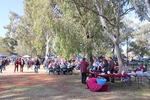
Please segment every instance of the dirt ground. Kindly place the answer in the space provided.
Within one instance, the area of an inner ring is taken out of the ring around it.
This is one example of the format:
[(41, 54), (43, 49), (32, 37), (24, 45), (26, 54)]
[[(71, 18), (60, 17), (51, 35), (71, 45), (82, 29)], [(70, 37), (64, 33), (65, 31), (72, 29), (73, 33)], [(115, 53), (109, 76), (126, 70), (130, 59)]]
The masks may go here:
[(111, 92), (92, 92), (87, 89), (86, 90), (86, 85), (81, 84), (80, 77), (80, 72), (75, 70), (73, 75), (52, 75), (54, 74), (48, 75), (48, 73), (43, 68), (39, 69), (39, 73), (34, 73), (32, 69), (27, 69), (25, 66), (23, 74), (19, 72), (14, 74), (13, 69), (14, 67), (10, 64), (3, 73), (0, 73), (0, 100), (150, 100), (150, 83), (149, 85), (147, 80), (140, 86), (140, 89), (137, 88), (137, 84), (136, 82), (132, 82), (131, 86), (115, 81), (117, 82), (114, 84), (108, 84), (110, 91)]

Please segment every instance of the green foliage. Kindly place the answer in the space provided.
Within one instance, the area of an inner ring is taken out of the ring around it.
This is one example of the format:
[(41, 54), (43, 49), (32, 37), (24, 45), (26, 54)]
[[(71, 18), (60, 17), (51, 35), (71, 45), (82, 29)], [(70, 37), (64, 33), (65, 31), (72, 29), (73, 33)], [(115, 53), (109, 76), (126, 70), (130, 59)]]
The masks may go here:
[[(142, 21), (146, 20), (147, 18), (148, 20), (149, 21), (150, 21), (150, 17), (148, 18), (146, 17), (148, 17), (149, 13), (148, 11), (148, 7), (146, 3), (148, 0), (135, 0), (135, 5), (138, 7), (136, 8), (135, 9), (136, 17), (140, 19)], [(133, 6), (133, 3), (132, 4)], [(134, 6), (134, 7), (135, 7), (136, 6)]]
[(12, 38), (8, 37), (1, 39), (1, 47), (0, 51), (4, 54), (9, 55), (16, 55), (17, 53), (15, 49), (15, 46), (17, 46), (17, 41)]
[[(94, 9), (93, 6), (95, 6), (90, 4), (93, 2), (85, 2), (77, 0), (72, 0), (74, 1), (64, 1), (63, 3), (57, 2), (60, 6), (61, 4), (62, 13), (63, 11), (62, 17), (59, 21), (60, 25), (58, 26), (60, 26), (57, 33), (60, 38), (60, 41), (57, 41), (61, 43), (60, 49), (61, 49), (66, 52), (63, 54), (69, 54), (70, 56), (73, 54), (79, 54), (79, 53), (83, 55), (86, 53), (91, 52), (95, 55), (97, 56), (97, 54), (101, 53), (105, 51), (107, 47), (109, 47), (111, 48), (109, 44), (111, 44), (110, 39), (103, 35), (100, 26), (99, 28), (100, 24), (97, 16), (95, 13), (91, 13), (91, 11), (86, 9), (82, 5), (86, 4), (87, 6), (92, 7), (89, 9)], [(89, 35), (89, 40), (88, 40), (87, 36), (87, 32)], [(88, 41), (90, 41), (90, 43), (86, 42)], [(102, 45), (102, 44), (106, 44), (107, 45)], [(102, 52), (100, 52), (101, 50)]]
[(134, 52), (135, 55), (139, 55), (143, 57), (144, 55), (148, 55), (149, 54), (150, 46), (150, 40), (149, 42), (150, 37), (150, 33), (149, 24), (144, 24), (146, 25), (140, 26), (139, 27), (133, 35), (134, 35), (135, 42), (130, 43), (130, 51)]
[(143, 57), (145, 54), (148, 54), (148, 48), (144, 46), (140, 43), (141, 44), (138, 44), (134, 42), (133, 41), (130, 45), (129, 52), (133, 52), (134, 54), (138, 56), (139, 55)]
[[(17, 52), (19, 54), (40, 55), (45, 53), (47, 45), (48, 40), (50, 48), (49, 52), (58, 55), (60, 55), (66, 58), (70, 58), (74, 55), (82, 54), (81, 55), (92, 55), (96, 56), (103, 55), (110, 55), (113, 53), (112, 50), (114, 47), (112, 40), (104, 31), (102, 27), (102, 23), (99, 22), (99, 16), (100, 16), (96, 10), (94, 2), (91, 0), (90, 1), (86, 0), (37, 0), (24, 0), (24, 15), (20, 16), (14, 12), (10, 12), (10, 23), (5, 27), (8, 31), (7, 30), (6, 38), (4, 42), (5, 45), (11, 44), (7, 50), (7, 51), (12, 52)], [(98, 0), (100, 4), (103, 3), (105, 17), (108, 28), (113, 30), (113, 37), (118, 36), (119, 39), (118, 44), (125, 40), (130, 34), (126, 35), (125, 30), (131, 28), (125, 27), (123, 20), (124, 16), (130, 8), (132, 11), (132, 6), (128, 5), (130, 1), (126, 0), (121, 1), (122, 5), (120, 10), (119, 7), (118, 1), (102, 0)], [(118, 22), (117, 20), (117, 15), (120, 14)], [(16, 41), (17, 44), (10, 43), (13, 41)], [(118, 33), (118, 28), (120, 29)], [(128, 31), (127, 33), (132, 33)], [(115, 13), (118, 11), (119, 13)]]

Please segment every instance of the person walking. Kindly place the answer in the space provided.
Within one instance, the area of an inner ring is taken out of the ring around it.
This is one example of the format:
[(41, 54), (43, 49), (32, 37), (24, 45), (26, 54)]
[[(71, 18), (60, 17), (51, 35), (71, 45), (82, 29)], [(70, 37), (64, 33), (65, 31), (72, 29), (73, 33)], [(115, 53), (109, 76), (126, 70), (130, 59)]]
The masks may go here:
[(82, 84), (86, 84), (87, 73), (87, 69), (89, 65), (89, 64), (86, 60), (86, 58), (82, 58), (84, 59), (82, 60), (80, 66), (81, 64), (81, 78)]

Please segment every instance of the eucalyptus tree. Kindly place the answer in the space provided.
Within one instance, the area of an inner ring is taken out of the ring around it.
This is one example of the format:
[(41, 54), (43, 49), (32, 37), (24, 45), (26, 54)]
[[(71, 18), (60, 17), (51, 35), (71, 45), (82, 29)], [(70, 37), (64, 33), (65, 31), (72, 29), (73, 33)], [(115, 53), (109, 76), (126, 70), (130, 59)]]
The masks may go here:
[[(123, 32), (124, 31), (120, 29), (123, 27), (123, 21), (124, 15), (128, 13), (131, 10), (133, 10), (133, 7), (128, 5), (130, 3), (126, 0), (113, 1), (109, 0), (96, 0), (92, 1), (84, 0), (76, 0), (70, 1), (68, 0), (67, 3), (74, 2), (76, 6), (75, 7), (69, 6), (73, 8), (71, 9), (77, 8), (77, 14), (75, 12), (76, 12), (76, 10), (73, 11), (77, 15), (82, 15), (81, 11), (88, 12), (90, 12), (90, 16), (94, 15), (95, 17), (90, 18), (92, 19), (96, 19), (97, 16), (98, 20), (97, 22), (96, 22), (93, 20), (90, 21), (96, 23), (98, 22), (100, 22), (93, 27), (97, 27), (98, 26), (100, 30), (99, 31), (100, 33), (104, 33), (104, 36), (110, 37), (108, 38), (113, 42), (112, 47), (114, 47), (117, 54), (117, 56), (120, 68), (119, 72), (122, 72), (120, 71), (125, 70), (124, 68), (124, 64), (122, 58), (120, 47), (119, 47), (121, 32)], [(80, 16), (76, 18), (81, 18), (80, 22), (82, 27), (83, 27), (84, 24), (84, 27), (83, 29), (87, 30), (84, 33), (87, 38), (89, 44), (90, 43), (91, 43), (91, 36), (95, 33), (88, 33), (90, 32), (87, 27), (88, 26), (87, 21), (88, 23), (89, 19), (87, 20), (81, 16)], [(82, 21), (85, 23), (81, 23)], [(95, 28), (91, 28), (89, 29), (93, 29)], [(85, 12), (84, 15), (86, 15)], [(82, 10), (79, 9), (81, 8)], [(88, 47), (90, 47), (89, 45)], [(90, 42), (89, 41), (90, 39)]]
[(35, 0), (24, 0), (25, 7), (25, 11), (26, 15), (30, 18), (31, 23), (30, 28), (29, 26), (31, 33), (37, 38), (33, 38), (34, 42), (33, 40), (32, 42), (36, 48), (38, 48), (37, 52), (39, 53), (37, 54), (41, 54), (45, 51), (42, 50), (46, 50), (46, 57), (50, 55), (51, 51), (50, 50), (50, 41), (51, 43), (55, 35), (54, 32), (54, 19), (53, 21), (54, 17), (52, 10), (53, 12), (53, 10), (51, 6), (51, 4), (50, 0), (39, 0), (38, 2)]
[(137, 29), (135, 33), (134, 31), (133, 38), (134, 36), (134, 40), (130, 45), (130, 46), (129, 50), (133, 52), (134, 54), (138, 56), (139, 55), (143, 57), (144, 55), (148, 55), (150, 53), (148, 52), (150, 49), (150, 39), (149, 41), (150, 37), (150, 29), (149, 28), (150, 24), (146, 24), (141, 26), (140, 25)]
[(1, 47), (0, 51), (4, 53), (3, 54), (10, 56), (11, 55), (16, 55), (17, 53), (16, 49), (15, 51), (15, 46), (17, 46), (17, 41), (14, 39), (10, 37), (4, 37), (6, 38), (2, 38), (1, 41)]
[[(72, 35), (64, 35), (67, 33), (71, 31), (74, 32), (71, 29), (72, 24), (66, 24), (65, 21), (60, 22), (61, 17), (61, 13), (58, 7), (59, 6), (55, 4), (49, 0), (39, 0), (37, 3), (36, 0), (25, 0), (25, 11), (27, 16), (28, 16), (31, 21), (29, 22), (32, 22), (29, 28), (32, 34), (36, 36), (36, 40), (33, 41), (33, 44), (37, 47), (45, 48), (46, 52), (46, 57), (48, 57), (52, 51), (59, 55), (63, 54), (63, 55), (67, 56), (75, 50), (73, 49), (77, 46), (76, 45), (72, 45), (68, 44), (71, 43), (76, 39), (68, 38)], [(67, 41), (70, 39), (72, 39), (72, 41)], [(39, 49), (38, 51), (43, 51)], [(72, 47), (71, 51), (69, 48), (71, 48)], [(77, 44), (79, 43), (75, 43), (73, 44)], [(70, 27), (70, 29), (67, 28)], [(44, 41), (45, 43), (45, 44), (43, 43)], [(60, 30), (62, 31), (59, 31)], [(61, 34), (58, 34), (59, 33)], [(41, 46), (42, 45), (44, 46)]]
[(129, 4), (128, 0), (113, 0), (115, 1), (109, 0), (94, 0), (94, 3), (97, 9), (98, 14), (99, 18), (99, 22), (101, 23), (101, 27), (103, 28), (103, 32), (110, 38), (114, 45), (118, 60), (119, 66), (119, 74), (122, 70), (126, 70), (124, 66), (124, 64), (122, 59), (121, 50), (120, 52), (119, 42), (121, 35), (122, 29), (121, 31), (124, 15), (127, 14), (131, 9), (132, 11), (133, 7), (128, 5)]
[[(132, 3), (130, 3), (134, 6), (135, 10), (135, 11), (138, 15), (138, 17), (141, 21), (146, 20), (149, 22), (150, 22), (150, 0), (132, 0)], [(146, 38), (146, 43), (144, 41), (144, 45), (145, 43), (146, 45), (149, 41), (148, 42)], [(147, 51), (149, 55), (149, 48), (148, 46), (148, 52), (147, 50), (146, 50), (146, 54), (147, 53)], [(147, 47), (145, 48), (144, 47), (144, 51), (146, 49), (147, 49)], [(143, 53), (139, 53), (142, 54), (143, 56)], [(137, 45), (139, 44), (137, 43), (136, 43)], [(141, 48), (143, 48), (142, 46)]]
[[(71, 29), (72, 27), (77, 30), (75, 30), (68, 32), (66, 32), (68, 33), (63, 35), (66, 37), (67, 37), (67, 35), (71, 36), (70, 39), (66, 39), (71, 41), (67, 43), (71, 43), (72, 44), (69, 45), (74, 47), (70, 48), (73, 49), (74, 49), (74, 48), (78, 50), (80, 45), (81, 46), (83, 46), (81, 47), (86, 49), (83, 49), (87, 51), (85, 51), (88, 57), (92, 56), (91, 38), (91, 32), (92, 30), (90, 31), (91, 28), (89, 27), (91, 23), (90, 22), (95, 18), (92, 18), (93, 15), (90, 15), (89, 11), (77, 5), (78, 0), (72, 0), (74, 1), (63, 2), (62, 6), (63, 16), (63, 21), (64, 19), (67, 23), (63, 26), (73, 26), (71, 27), (67, 27), (69, 28), (64, 30), (73, 30)], [(73, 43), (74, 42), (72, 42), (74, 40), (79, 43)], [(92, 17), (89, 20), (89, 16)], [(75, 45), (76, 44), (76, 46), (74, 46), (72, 45)], [(79, 36), (78, 37), (78, 38), (75, 37)], [(64, 45), (63, 47), (65, 47)]]
[(65, 20), (65, 21), (58, 22), (62, 25), (59, 25), (59, 29), (57, 29), (56, 38), (54, 45), (55, 51), (56, 49), (56, 54), (61, 55), (66, 58), (70, 58), (72, 55), (76, 55), (78, 52), (80, 48), (79, 49), (80, 40), (81, 42), (80, 38), (77, 37), (80, 37), (76, 34), (74, 33), (78, 31), (77, 26), (74, 26), (72, 23), (72, 21)]
[[(29, 18), (25, 16), (21, 16), (20, 18), (20, 22), (18, 23), (16, 32), (14, 38), (17, 39), (18, 43), (18, 46), (16, 48), (19, 54), (27, 54), (32, 56), (37, 55), (37, 53), (38, 49), (35, 47), (33, 43), (34, 39), (38, 38), (33, 34), (31, 32), (29, 26), (30, 28), (30, 25)], [(22, 51), (20, 50), (21, 48), (22, 50)], [(22, 52), (19, 52), (20, 51)]]
[(143, 56), (148, 54), (148, 47), (144, 45), (139, 45), (142, 44), (146, 44), (144, 43), (140, 41), (141, 42), (137, 41), (139, 42), (135, 41), (137, 42), (133, 41), (130, 45), (129, 50), (131, 53), (132, 51), (134, 55), (139, 56), (139, 54), (142, 58)]
[[(3, 28), (7, 29), (6, 37), (8, 41), (8, 37), (10, 40), (10, 38), (14, 41), (16, 41), (14, 45), (14, 49), (16, 52), (16, 53), (21, 55), (26, 54), (30, 54), (30, 55), (35, 53), (36, 52), (35, 50), (33, 51), (34, 46), (31, 43), (32, 37), (30, 33), (30, 29), (27, 27), (29, 27), (27, 21), (28, 23), (28, 19), (26, 17), (22, 16), (20, 16), (14, 12), (10, 12), (10, 18), (9, 16), (10, 22), (10, 23)], [(16, 44), (17, 42), (17, 46)]]
[(14, 39), (9, 37), (4, 37), (6, 38), (0, 38), (0, 53), (5, 54), (3, 55), (8, 55), (8, 56), (13, 54), (17, 54), (16, 50), (15, 49), (15, 45), (16, 47), (17, 43)]
[(6, 37), (2, 39), (3, 45), (3, 49), (4, 47), (6, 51), (9, 55), (16, 54), (15, 46), (19, 45), (18, 44), (16, 39), (14, 38), (13, 37), (17, 29), (16, 26), (17, 28), (17, 24), (19, 20), (18, 19), (19, 16), (15, 13), (14, 12), (10, 12), (10, 17), (9, 15), (10, 23), (7, 25), (3, 27), (7, 30), (6, 35)]
[(146, 20), (150, 22), (150, 0), (132, 0), (132, 5), (134, 6), (135, 10), (138, 15), (138, 16), (140, 19), (141, 20)]
[[(73, 50), (74, 48), (80, 52), (80, 53), (87, 54), (88, 58), (91, 58), (91, 62), (93, 57), (93, 54), (97, 56), (100, 54), (98, 53), (105, 55), (108, 48), (112, 48), (111, 43), (109, 38), (108, 38), (104, 35), (102, 33), (101, 29), (99, 28), (100, 24), (99, 25), (97, 14), (93, 13), (89, 10), (83, 7), (83, 5), (85, 5), (89, 7), (93, 10), (93, 5), (91, 5), (91, 3), (92, 1), (75, 0), (69, 1), (71, 0), (65, 0), (62, 2), (57, 2), (59, 6), (60, 5), (61, 5), (61, 9), (63, 14), (62, 13), (62, 18), (60, 21), (62, 22), (61, 25), (66, 26), (67, 26), (66, 29), (63, 28), (60, 32), (63, 32), (63, 30), (66, 31), (64, 30), (70, 30), (70, 32), (65, 32), (64, 37), (68, 37), (66, 36), (68, 35), (71, 37), (66, 41), (71, 41), (67, 43), (71, 44), (69, 45)], [(61, 39), (63, 39), (65, 38), (63, 38), (60, 36)], [(73, 40), (77, 42), (72, 42)], [(76, 46), (73, 45), (77, 44), (76, 45)], [(66, 46), (61, 46), (64, 47)], [(62, 24), (63, 23), (65, 24)], [(72, 27), (69, 27), (70, 26)], [(67, 28), (68, 26), (68, 29)], [(71, 47), (72, 46), (74, 47)], [(66, 38), (65, 39), (66, 40)]]
[(125, 47), (126, 44), (126, 47), (125, 52), (126, 50), (125, 54), (126, 52), (127, 62), (129, 59), (129, 54), (128, 56), (129, 50), (129, 46), (131, 43), (134, 37), (133, 38), (133, 33), (134, 33), (136, 29), (135, 24), (132, 24), (134, 23), (130, 20), (125, 20), (124, 27), (121, 29), (123, 30), (120, 38), (121, 43), (122, 44), (120, 45)]

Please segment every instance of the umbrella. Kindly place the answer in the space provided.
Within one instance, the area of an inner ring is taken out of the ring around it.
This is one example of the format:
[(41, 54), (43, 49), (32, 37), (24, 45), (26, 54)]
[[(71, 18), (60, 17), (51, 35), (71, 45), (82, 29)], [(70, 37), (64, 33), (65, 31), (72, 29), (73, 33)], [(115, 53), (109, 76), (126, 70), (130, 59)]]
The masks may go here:
[(15, 55), (13, 55), (9, 57), (13, 58), (16, 58), (18, 56)]
[(27, 55), (22, 56), (25, 58), (29, 58), (31, 56)]
[(75, 57), (77, 58), (78, 59), (84, 58), (83, 57), (79, 55)]
[(0, 54), (0, 57), (5, 58), (6, 56), (2, 54)]
[(50, 54), (50, 56), (56, 56), (54, 54)]

